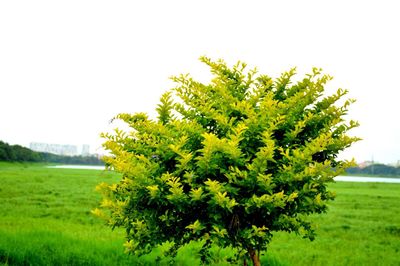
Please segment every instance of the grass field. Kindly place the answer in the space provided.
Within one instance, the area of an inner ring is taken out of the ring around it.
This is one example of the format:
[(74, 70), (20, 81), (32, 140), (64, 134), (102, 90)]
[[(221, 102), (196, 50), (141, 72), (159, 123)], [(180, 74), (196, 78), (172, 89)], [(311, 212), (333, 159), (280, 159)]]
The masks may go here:
[[(113, 232), (99, 220), (90, 214), (90, 210), (96, 206), (100, 196), (93, 190), (97, 184), (103, 181), (110, 183), (119, 179), (116, 173), (92, 170), (50, 169), (38, 164), (34, 165), (0, 163), (0, 264), (7, 265), (155, 265), (154, 259), (160, 254), (159, 250), (141, 258), (137, 258), (124, 254), (122, 245), (124, 241), (123, 230), (117, 230)], [(276, 234), (266, 255), (262, 257), (263, 264), (274, 265), (400, 265), (400, 184), (366, 183), (350, 183), (345, 182), (329, 185), (338, 194), (337, 199), (330, 206), (328, 214), (312, 217), (319, 224), (317, 239), (313, 242), (283, 233)], [(189, 245), (180, 250), (175, 265), (196, 265), (199, 261), (192, 255), (199, 246)], [(214, 250), (220, 260), (214, 264), (228, 265), (222, 261), (229, 251), (225, 250)], [(168, 260), (164, 258), (160, 264), (167, 264)]]

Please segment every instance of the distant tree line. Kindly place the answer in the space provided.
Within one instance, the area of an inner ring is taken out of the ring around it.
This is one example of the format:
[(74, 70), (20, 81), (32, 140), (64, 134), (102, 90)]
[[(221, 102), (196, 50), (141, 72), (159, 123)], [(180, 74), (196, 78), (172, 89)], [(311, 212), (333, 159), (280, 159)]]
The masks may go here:
[(66, 164), (70, 164), (93, 165), (105, 165), (102, 161), (95, 156), (65, 156), (42, 152), (37, 152), (25, 147), (18, 145), (10, 145), (0, 140), (0, 161), (17, 162), (44, 162)]
[(366, 167), (360, 168), (361, 167), (357, 167), (347, 168), (346, 172), (351, 175), (370, 175), (389, 176), (399, 176), (400, 178), (400, 167), (395, 167), (387, 165), (381, 164), (373, 164)]

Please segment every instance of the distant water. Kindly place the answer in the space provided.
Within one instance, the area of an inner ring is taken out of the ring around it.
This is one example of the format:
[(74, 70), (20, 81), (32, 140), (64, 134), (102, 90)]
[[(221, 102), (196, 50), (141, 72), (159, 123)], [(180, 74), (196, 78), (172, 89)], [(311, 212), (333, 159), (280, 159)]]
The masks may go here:
[(105, 166), (101, 166), (85, 165), (56, 165), (54, 166), (46, 166), (49, 168), (53, 168), (70, 169), (80, 169), (97, 170), (105, 170)]
[[(392, 183), (400, 183), (400, 178), (377, 177), (375, 177), (353, 176), (337, 176), (334, 181), (353, 182), (373, 182)], [(80, 165), (58, 165), (54, 166), (48, 166), (48, 168), (53, 168), (72, 169), (79, 169), (100, 170), (105, 170), (105, 166)]]
[(354, 182), (373, 182), (392, 183), (400, 183), (400, 178), (396, 178), (380, 177), (373, 177), (355, 176), (337, 176), (335, 179), (335, 181)]

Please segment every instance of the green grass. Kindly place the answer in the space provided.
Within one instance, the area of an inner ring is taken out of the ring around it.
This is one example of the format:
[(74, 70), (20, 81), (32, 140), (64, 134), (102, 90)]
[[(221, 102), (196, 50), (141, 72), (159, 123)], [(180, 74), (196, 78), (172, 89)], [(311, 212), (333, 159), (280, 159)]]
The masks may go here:
[[(7, 265), (155, 265), (155, 258), (162, 253), (159, 248), (151, 254), (138, 258), (124, 254), (122, 245), (124, 241), (123, 229), (112, 231), (99, 220), (90, 214), (90, 210), (97, 206), (100, 197), (94, 190), (95, 186), (102, 181), (110, 183), (118, 181), (118, 174), (101, 171), (45, 168), (42, 164), (13, 164), (0, 162), (0, 264)], [(263, 264), (274, 265), (400, 265), (400, 184), (356, 183), (334, 183), (329, 187), (337, 193), (337, 198), (331, 205), (327, 214), (312, 217), (319, 224), (317, 240), (311, 242), (294, 235), (283, 233), (276, 234), (266, 255), (262, 257)], [(175, 265), (198, 265), (198, 260), (193, 256), (200, 245), (192, 244), (180, 249)], [(229, 254), (229, 250), (221, 250), (213, 249), (219, 260), (213, 265), (228, 265), (221, 260)], [(169, 259), (165, 258), (160, 263), (166, 265)]]
[(357, 183), (339, 182), (329, 186), (337, 193), (337, 198), (331, 205), (327, 214), (314, 217), (318, 227), (318, 235), (315, 241), (311, 242), (299, 238), (295, 236), (281, 233), (272, 241), (270, 251), (275, 258), (285, 260), (291, 265), (400, 265), (400, 184), (370, 183)]

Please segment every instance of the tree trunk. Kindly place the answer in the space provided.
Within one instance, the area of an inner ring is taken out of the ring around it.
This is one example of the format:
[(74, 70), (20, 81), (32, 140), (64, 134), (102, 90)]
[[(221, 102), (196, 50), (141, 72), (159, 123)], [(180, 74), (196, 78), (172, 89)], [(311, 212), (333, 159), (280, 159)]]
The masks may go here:
[(253, 266), (261, 266), (260, 261), (259, 255), (257, 255), (256, 251), (254, 249), (250, 248), (248, 249), (249, 255), (253, 263)]

